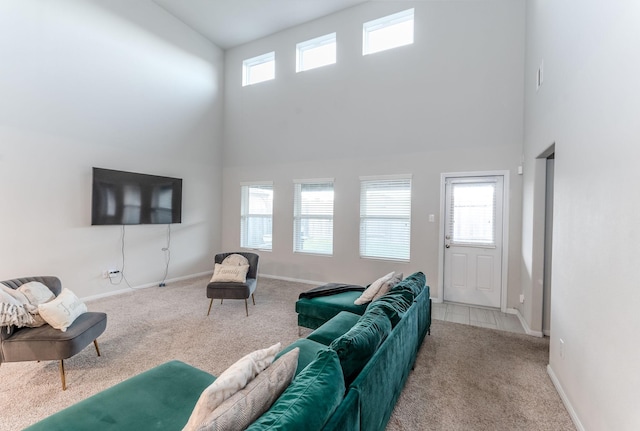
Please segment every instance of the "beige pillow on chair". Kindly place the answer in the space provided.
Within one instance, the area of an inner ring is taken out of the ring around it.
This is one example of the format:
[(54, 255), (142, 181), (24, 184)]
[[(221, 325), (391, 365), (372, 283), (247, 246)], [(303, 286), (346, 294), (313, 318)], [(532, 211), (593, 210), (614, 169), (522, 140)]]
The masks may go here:
[(249, 265), (249, 262), (247, 258), (239, 254), (235, 253), (226, 257), (222, 262), (223, 265), (231, 265), (236, 266)]
[(25, 295), (29, 302), (33, 305), (37, 306), (41, 304), (45, 303), (55, 298), (54, 294), (47, 286), (40, 282), (33, 281), (23, 284), (16, 290)]
[(82, 314), (87, 312), (87, 306), (72, 292), (68, 288), (63, 288), (59, 296), (52, 300), (46, 303), (38, 305), (38, 312), (47, 323), (54, 328), (65, 332), (70, 325)]
[(232, 265), (220, 264), (216, 263), (214, 266), (214, 273), (210, 281), (213, 282), (230, 282), (245, 283), (247, 274), (249, 269), (249, 265), (244, 265), (236, 266)]

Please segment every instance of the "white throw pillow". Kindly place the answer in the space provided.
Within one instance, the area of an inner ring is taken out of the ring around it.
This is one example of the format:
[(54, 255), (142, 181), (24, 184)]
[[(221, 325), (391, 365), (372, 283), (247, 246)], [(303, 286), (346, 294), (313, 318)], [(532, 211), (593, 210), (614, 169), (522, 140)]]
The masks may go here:
[(373, 299), (384, 283), (388, 282), (393, 276), (395, 272), (392, 272), (374, 281), (354, 302), (355, 305), (360, 305), (365, 304), (372, 301)]
[(259, 374), (243, 389), (237, 392), (226, 400), (208, 415), (205, 421), (198, 431), (213, 430), (243, 430), (269, 409), (289, 385), (294, 377), (298, 364), (299, 348), (295, 348), (285, 354)]
[(214, 267), (214, 273), (211, 279), (211, 282), (230, 282), (245, 283), (247, 274), (249, 269), (249, 265), (242, 265), (238, 266), (218, 264), (216, 263)]
[(223, 266), (224, 265), (231, 265), (236, 266), (249, 265), (249, 262), (247, 258), (239, 254), (232, 254), (228, 256), (222, 261)]
[(17, 290), (26, 296), (28, 300), (31, 304), (36, 306), (47, 302), (55, 298), (54, 294), (47, 286), (40, 282), (33, 281), (24, 284), (20, 286)]
[(374, 301), (382, 296), (388, 292), (393, 287), (401, 281), (403, 277), (403, 273), (394, 273), (393, 277), (382, 285), (378, 291), (373, 298), (372, 301)]
[(59, 296), (52, 300), (46, 303), (38, 305), (38, 310), (43, 319), (51, 326), (64, 332), (76, 319), (79, 316), (87, 311), (86, 305), (72, 292), (64, 287)]
[(199, 430), (206, 420), (207, 416), (212, 412), (227, 399), (237, 392), (242, 389), (257, 375), (272, 363), (276, 355), (281, 349), (281, 343), (277, 343), (271, 347), (253, 352), (240, 359), (228, 368), (208, 387), (201, 394), (183, 431), (190, 431)]

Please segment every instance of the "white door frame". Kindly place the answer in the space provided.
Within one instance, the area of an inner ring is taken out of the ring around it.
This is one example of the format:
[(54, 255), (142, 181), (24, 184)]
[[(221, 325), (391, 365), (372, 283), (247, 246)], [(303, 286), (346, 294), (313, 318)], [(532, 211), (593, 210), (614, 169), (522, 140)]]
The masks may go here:
[(497, 170), (495, 171), (461, 172), (445, 173), (441, 173), (440, 192), (440, 221), (438, 245), (438, 267), (439, 271), (438, 284), (438, 294), (439, 302), (443, 302), (444, 298), (444, 249), (445, 233), (446, 229), (445, 224), (445, 186), (447, 178), (458, 177), (503, 176), (503, 199), (502, 256), (501, 304), (500, 308), (502, 312), (507, 312), (508, 263), (509, 251), (509, 196), (510, 192), (509, 181), (510, 170)]

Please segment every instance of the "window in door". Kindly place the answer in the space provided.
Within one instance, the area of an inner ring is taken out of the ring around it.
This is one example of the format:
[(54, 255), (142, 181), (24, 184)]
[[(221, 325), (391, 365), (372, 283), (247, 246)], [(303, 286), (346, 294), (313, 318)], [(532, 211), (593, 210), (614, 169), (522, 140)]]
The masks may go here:
[(495, 246), (496, 212), (496, 181), (478, 182), (451, 182), (450, 214), (452, 215), (448, 228), (449, 237), (452, 245), (460, 245), (465, 244), (472, 245)]

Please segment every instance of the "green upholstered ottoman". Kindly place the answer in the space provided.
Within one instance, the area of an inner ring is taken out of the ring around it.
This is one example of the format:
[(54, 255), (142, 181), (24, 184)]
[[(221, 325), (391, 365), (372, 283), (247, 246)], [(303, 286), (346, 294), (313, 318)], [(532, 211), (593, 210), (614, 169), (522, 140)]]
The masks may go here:
[(359, 291), (348, 291), (330, 295), (299, 299), (296, 303), (295, 309), (298, 314), (298, 325), (312, 329), (316, 329), (342, 311), (348, 311), (355, 314), (362, 315), (366, 309), (368, 304), (359, 305), (355, 305), (354, 301), (363, 293)]
[(216, 379), (213, 375), (179, 361), (170, 361), (124, 381), (95, 395), (69, 407), (29, 427), (25, 431), (100, 431), (181, 430), (187, 422), (202, 391)]

